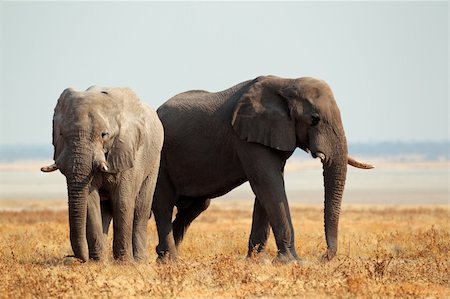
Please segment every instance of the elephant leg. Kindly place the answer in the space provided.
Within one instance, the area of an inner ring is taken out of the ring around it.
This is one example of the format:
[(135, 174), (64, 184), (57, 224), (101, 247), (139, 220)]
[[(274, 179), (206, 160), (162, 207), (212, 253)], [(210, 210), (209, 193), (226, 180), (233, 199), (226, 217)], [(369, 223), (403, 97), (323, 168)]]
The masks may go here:
[(173, 226), (173, 233), (176, 247), (178, 247), (182, 241), (186, 232), (193, 220), (209, 207), (210, 203), (210, 198), (198, 198), (180, 197), (177, 203), (177, 212), (176, 217), (172, 224)]
[[(302, 260), (301, 259), (298, 255), (295, 248), (295, 237), (294, 230), (292, 222), (292, 219), (289, 215), (288, 221), (289, 219), (289, 226), (292, 233), (291, 235), (290, 250), (293, 257), (298, 261)], [(282, 171), (283, 179), (284, 181), (284, 173), (285, 161), (283, 164)], [(289, 208), (287, 200), (286, 201), (286, 209), (289, 213), (290, 214)]]
[(132, 189), (136, 188), (129, 183), (133, 180), (130, 178), (122, 178), (122, 180), (117, 187), (116, 193), (112, 195), (113, 226), (113, 255), (115, 259), (125, 261), (132, 259), (132, 238), (133, 224), (135, 205), (135, 199), (138, 193)]
[(89, 195), (87, 201), (87, 221), (86, 232), (88, 244), (89, 252), (89, 258), (95, 260), (102, 260), (106, 258), (106, 252), (105, 239), (103, 235), (102, 224), (102, 217), (100, 205), (100, 198), (97, 190), (93, 190)]
[(171, 184), (169, 176), (163, 168), (160, 168), (152, 205), (152, 210), (154, 215), (158, 233), (159, 243), (156, 248), (156, 252), (158, 255), (158, 261), (163, 262), (169, 260), (167, 259), (174, 260), (177, 258), (177, 251), (174, 239), (172, 227), (172, 221), (173, 209), (178, 198), (175, 189)]
[(288, 215), (289, 215), (288, 219), (288, 223), (291, 231), (291, 237), (289, 249), (291, 254), (295, 260), (300, 261), (301, 259), (298, 255), (296, 251), (295, 244), (295, 235), (293, 226), (292, 221), (292, 219), (290, 215), (290, 211), (289, 206), (287, 201), (286, 199), (285, 206), (285, 210), (286, 210)]
[(134, 213), (133, 232), (132, 238), (133, 252), (133, 256), (136, 261), (141, 261), (145, 260), (147, 256), (146, 252), (147, 236), (147, 226), (151, 208), (152, 196), (155, 188), (156, 180), (149, 177), (147, 177), (142, 184), (141, 188), (136, 200), (136, 204)]
[(253, 144), (247, 143), (246, 146), (239, 149), (240, 160), (248, 178), (253, 191), (262, 207), (266, 213), (271, 227), (274, 234), (278, 250), (277, 260), (281, 262), (286, 262), (295, 261), (296, 259), (292, 252), (295, 252), (295, 248), (292, 248), (293, 244), (294, 233), (289, 208), (285, 191), (283, 173), (284, 161), (279, 152), (258, 144)]
[(248, 252), (247, 257), (251, 257), (255, 254), (260, 254), (258, 253), (264, 252), (267, 241), (269, 236), (270, 230), (270, 226), (269, 219), (266, 212), (257, 197), (255, 199), (252, 222), (251, 232), (248, 247)]
[[(278, 184), (273, 183), (273, 185), (264, 179), (265, 183), (263, 184), (255, 182), (251, 183), (253, 190), (257, 195), (268, 217), (270, 225), (274, 234), (278, 251), (277, 260), (281, 262), (288, 262), (297, 259), (291, 254), (296, 249), (291, 247), (294, 232), (290, 223), (290, 214), (284, 190), (279, 190), (272, 192), (277, 189)], [(277, 181), (273, 176), (269, 181)]]
[[(266, 247), (267, 240), (269, 237), (270, 231), (270, 227), (269, 218), (266, 212), (261, 204), (257, 198), (255, 198), (255, 202), (253, 210), (252, 230), (251, 230), (249, 243), (248, 244), (248, 250), (247, 257), (251, 257), (255, 254), (258, 254), (265, 251)], [(289, 227), (292, 233), (291, 235), (291, 239), (289, 248), (292, 255), (296, 260), (301, 260), (295, 249), (295, 241), (294, 228), (292, 225), (291, 217), (289, 217)], [(286, 204), (285, 210), (289, 211), (289, 206)]]

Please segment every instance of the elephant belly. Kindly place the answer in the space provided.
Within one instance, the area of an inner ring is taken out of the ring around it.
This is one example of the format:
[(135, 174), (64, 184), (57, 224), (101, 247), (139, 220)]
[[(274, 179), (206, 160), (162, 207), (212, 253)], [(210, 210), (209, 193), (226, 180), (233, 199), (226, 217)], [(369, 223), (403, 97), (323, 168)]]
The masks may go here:
[(195, 161), (186, 161), (190, 159), (178, 160), (181, 167), (168, 167), (168, 172), (178, 194), (182, 196), (212, 198), (224, 195), (236, 187), (247, 181), (247, 178), (238, 161), (227, 160), (222, 163), (219, 156), (215, 159), (195, 159)]
[(178, 194), (182, 196), (194, 197), (213, 198), (221, 196), (229, 192), (238, 186), (242, 184), (247, 181), (247, 178), (236, 178), (232, 180), (224, 178), (204, 177), (199, 177), (202, 183), (189, 181), (189, 180), (184, 181), (180, 180), (175, 183)]

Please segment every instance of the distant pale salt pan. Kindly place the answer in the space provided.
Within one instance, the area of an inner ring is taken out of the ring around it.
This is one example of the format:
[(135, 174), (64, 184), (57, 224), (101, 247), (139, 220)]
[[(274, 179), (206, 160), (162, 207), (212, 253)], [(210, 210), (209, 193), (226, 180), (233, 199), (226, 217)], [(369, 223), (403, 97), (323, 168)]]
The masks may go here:
[[(360, 170), (349, 167), (346, 188), (344, 196), (344, 203), (373, 204), (445, 204), (449, 203), (448, 187), (449, 183), (449, 163), (434, 161), (411, 161), (407, 163), (392, 162), (380, 159), (361, 159), (374, 164), (376, 168), (372, 170)], [(29, 162), (0, 163), (0, 201), (5, 200), (35, 199), (44, 200), (66, 199), (66, 186), (65, 177), (59, 172), (47, 174), (40, 172), (40, 166), (45, 165), (50, 161), (33, 161)], [(288, 161), (285, 171), (285, 183), (289, 201), (310, 204), (323, 204), (323, 185), (321, 164), (318, 160), (310, 159), (298, 159), (294, 157)], [(246, 183), (217, 200), (242, 200), (253, 202), (254, 196), (248, 183)]]

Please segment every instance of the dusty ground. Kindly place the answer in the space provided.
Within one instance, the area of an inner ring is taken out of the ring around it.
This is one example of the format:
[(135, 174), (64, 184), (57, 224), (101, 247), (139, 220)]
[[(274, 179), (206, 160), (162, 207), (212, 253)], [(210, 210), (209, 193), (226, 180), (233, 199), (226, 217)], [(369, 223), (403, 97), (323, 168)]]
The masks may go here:
[[(321, 207), (292, 205), (292, 211), (296, 233), (297, 250), (304, 260), (301, 264), (278, 265), (266, 260), (248, 260), (244, 258), (249, 234), (252, 208), (249, 202), (244, 204), (213, 202), (212, 206), (192, 226), (181, 248), (181, 258), (178, 263), (167, 265), (156, 264), (154, 249), (157, 242), (154, 220), (149, 221), (149, 261), (143, 264), (122, 264), (111, 261), (104, 264), (90, 262), (83, 264), (65, 256), (71, 254), (68, 233), (66, 210), (12, 211), (0, 211), (0, 298), (62, 298), (103, 297), (122, 298), (137, 297), (224, 298), (287, 297), (402, 298), (407, 297), (450, 298), (450, 253), (449, 210), (448, 206), (409, 207), (345, 206), (341, 216), (339, 254), (331, 263), (321, 263), (319, 258), (325, 249), (323, 230), (323, 219)], [(272, 235), (267, 253), (271, 260), (275, 255), (276, 251)]]

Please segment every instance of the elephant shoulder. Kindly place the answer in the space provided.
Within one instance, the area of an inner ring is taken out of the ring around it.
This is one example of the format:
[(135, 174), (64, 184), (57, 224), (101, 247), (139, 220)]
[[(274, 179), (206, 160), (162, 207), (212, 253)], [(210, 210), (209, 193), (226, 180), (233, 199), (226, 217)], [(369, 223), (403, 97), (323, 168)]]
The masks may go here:
[(202, 90), (190, 90), (192, 91), (187, 91), (179, 94), (171, 98), (161, 105), (157, 110), (158, 115), (160, 116), (166, 113), (188, 112), (194, 110), (203, 104), (207, 98), (208, 99), (211, 94), (210, 92)]
[(199, 95), (206, 94), (210, 94), (210, 92), (203, 90), (191, 90), (179, 94), (178, 96), (183, 97), (189, 97), (194, 96), (194, 97)]
[(156, 146), (160, 151), (163, 144), (164, 135), (164, 131), (162, 123), (155, 110), (144, 104), (144, 117), (142, 121), (144, 124), (144, 128), (145, 128), (148, 141)]
[(203, 90), (191, 90), (179, 94), (175, 96), (168, 100), (165, 104), (169, 105), (174, 107), (179, 106), (193, 105), (200, 100), (207, 98), (211, 93), (207, 91)]

